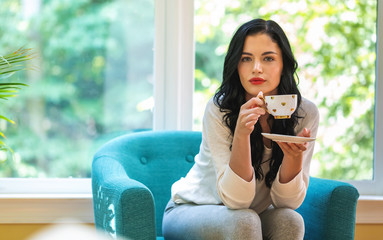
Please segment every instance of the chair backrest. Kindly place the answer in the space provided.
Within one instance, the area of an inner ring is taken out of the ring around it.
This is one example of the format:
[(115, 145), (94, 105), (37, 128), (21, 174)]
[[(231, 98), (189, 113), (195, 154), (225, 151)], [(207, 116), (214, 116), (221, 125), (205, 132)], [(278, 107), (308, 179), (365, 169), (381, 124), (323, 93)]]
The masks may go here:
[(201, 141), (201, 133), (190, 131), (147, 131), (129, 134), (119, 137), (103, 147), (107, 148), (109, 153), (114, 152), (124, 168), (129, 178), (136, 180), (144, 184), (152, 193), (154, 197), (156, 214), (156, 227), (157, 235), (162, 235), (162, 220), (164, 209), (171, 196), (171, 185), (180, 178), (185, 176), (194, 163), (194, 156), (198, 153)]

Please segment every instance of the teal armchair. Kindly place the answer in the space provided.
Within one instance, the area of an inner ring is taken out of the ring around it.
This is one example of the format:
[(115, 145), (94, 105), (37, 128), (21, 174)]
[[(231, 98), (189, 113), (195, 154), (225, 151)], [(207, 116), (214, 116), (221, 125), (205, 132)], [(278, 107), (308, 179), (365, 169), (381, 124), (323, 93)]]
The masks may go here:
[[(162, 239), (162, 220), (164, 208), (169, 200), (171, 185), (181, 177), (185, 176), (194, 163), (194, 156), (198, 153), (201, 140), (201, 133), (189, 131), (147, 131), (123, 135), (112, 140), (103, 145), (95, 154), (92, 165), (92, 184), (95, 224), (96, 228), (109, 234), (135, 240)], [(305, 239), (335, 240), (354, 239), (356, 205), (359, 194), (355, 187), (347, 183), (311, 177), (306, 199), (297, 211), (303, 216), (306, 228)]]

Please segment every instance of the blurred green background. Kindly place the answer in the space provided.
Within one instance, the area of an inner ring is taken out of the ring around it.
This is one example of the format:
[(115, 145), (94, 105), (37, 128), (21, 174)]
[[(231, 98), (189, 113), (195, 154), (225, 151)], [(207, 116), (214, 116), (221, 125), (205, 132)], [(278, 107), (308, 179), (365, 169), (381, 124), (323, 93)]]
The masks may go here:
[(38, 57), (29, 63), (37, 66), (38, 70), (24, 72), (12, 78), (12, 80), (27, 83), (31, 87), (24, 88), (18, 97), (2, 104), (1, 111), (15, 121), (16, 125), (1, 123), (7, 137), (6, 142), (15, 152), (14, 157), (3, 154), (0, 160), (0, 177), (90, 177), (90, 169), (92, 156), (98, 147), (107, 140), (117, 135), (137, 129), (152, 128), (152, 113), (147, 103), (152, 97), (153, 51), (154, 27), (154, 5), (152, 0), (133, 1), (81, 0), (29, 0), (25, 1), (3, 0), (0, 3), (0, 18), (5, 19), (0, 26), (0, 53), (12, 51), (23, 45), (33, 49)]
[(316, 103), (319, 108), (321, 116), (320, 126), (316, 148), (311, 167), (311, 174), (320, 177), (338, 179), (372, 179), (373, 175), (374, 108), (375, 90), (375, 69), (376, 21), (377, 1), (372, 0), (364, 1), (347, 0), (343, 1), (329, 0), (234, 0), (195, 0), (196, 14), (195, 18), (196, 50), (195, 84), (196, 88), (194, 100), (195, 129), (200, 129), (201, 121), (203, 113), (200, 109), (214, 93), (219, 85), (222, 78), (222, 67), (227, 47), (234, 32), (241, 24), (254, 18), (272, 19), (279, 23), (288, 36), (299, 65), (298, 73), (300, 90), (303, 96)]
[[(13, 158), (4, 153), (0, 153), (0, 177), (90, 177), (91, 158), (95, 150), (108, 139), (127, 132), (152, 128), (153, 86), (154, 0), (23, 0), (0, 0), (0, 17), (4, 20), (0, 26), (0, 54), (5, 54), (22, 46), (34, 49), (39, 57), (29, 63), (38, 66), (39, 71), (28, 71), (15, 75), (12, 80), (26, 83), (31, 86), (23, 89), (18, 97), (1, 104), (1, 113), (16, 121), (16, 126), (0, 120), (0, 127), (7, 135), (6, 143), (16, 152)], [(273, 19), (278, 22), (287, 34), (298, 62), (299, 85), (302, 95), (318, 105), (321, 115), (320, 127), (311, 171), (314, 176), (338, 179), (372, 179), (373, 158), (376, 24), (376, 1), (294, 0), (195, 0), (195, 61), (194, 130), (200, 130), (202, 116), (205, 104), (213, 95), (221, 81), (223, 60), (232, 35), (239, 25), (253, 18)]]

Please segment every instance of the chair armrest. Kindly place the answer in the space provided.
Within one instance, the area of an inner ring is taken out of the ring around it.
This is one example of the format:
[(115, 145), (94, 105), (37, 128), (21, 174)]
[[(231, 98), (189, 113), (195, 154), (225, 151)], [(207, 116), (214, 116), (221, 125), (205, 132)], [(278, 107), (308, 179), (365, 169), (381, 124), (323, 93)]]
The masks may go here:
[(356, 188), (350, 184), (334, 180), (323, 179), (311, 177), (305, 200), (297, 211), (303, 216), (305, 223), (305, 239), (335, 239), (339, 240), (348, 239), (354, 239), (355, 221), (356, 207), (359, 194)]
[(139, 182), (128, 177), (120, 163), (114, 159), (110, 157), (101, 156), (94, 160), (92, 166), (92, 182), (93, 200), (96, 229), (102, 230), (112, 236), (121, 236), (130, 239), (156, 239), (155, 222), (155, 215), (154, 200), (151, 192), (146, 186)]

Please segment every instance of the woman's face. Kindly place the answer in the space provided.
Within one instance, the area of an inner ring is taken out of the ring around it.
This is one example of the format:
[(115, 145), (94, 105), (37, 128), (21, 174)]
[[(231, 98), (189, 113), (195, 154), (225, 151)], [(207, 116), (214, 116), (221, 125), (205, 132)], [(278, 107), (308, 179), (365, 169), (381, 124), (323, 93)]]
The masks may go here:
[(272, 41), (272, 40), (267, 34), (261, 33), (254, 35), (250, 35), (246, 37), (242, 54), (240, 61), (238, 64), (238, 71), (241, 83), (246, 92), (246, 98), (247, 100), (258, 95), (259, 91), (262, 91), (264, 95), (269, 95), (278, 94), (277, 88), (280, 82), (283, 65), (282, 52), (277, 43)]

